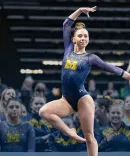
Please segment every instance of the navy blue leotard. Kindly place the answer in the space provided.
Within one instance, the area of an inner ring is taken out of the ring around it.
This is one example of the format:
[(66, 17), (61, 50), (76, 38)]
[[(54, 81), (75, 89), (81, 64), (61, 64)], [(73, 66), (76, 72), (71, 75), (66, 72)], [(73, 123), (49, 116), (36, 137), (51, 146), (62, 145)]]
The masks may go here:
[(63, 31), (64, 49), (64, 56), (62, 64), (62, 73), (61, 77), (62, 83), (62, 93), (64, 97), (73, 108), (76, 112), (77, 110), (77, 104), (79, 99), (83, 96), (87, 94), (88, 94), (84, 86), (84, 82), (90, 70), (93, 65), (98, 67), (105, 71), (107, 71), (115, 74), (121, 76), (123, 76), (124, 72), (122, 69), (107, 63), (102, 60), (97, 56), (93, 54), (81, 53), (83, 54), (77, 54), (77, 53), (73, 51), (74, 47), (74, 45), (72, 41), (71, 40), (71, 27), (74, 22), (75, 21), (69, 18), (68, 18), (64, 21), (63, 26)]
[(35, 132), (33, 128), (29, 123), (23, 122), (20, 123), (16, 125), (12, 125), (10, 124), (6, 121), (2, 121), (1, 123), (0, 121), (0, 151), (3, 152), (35, 152)]

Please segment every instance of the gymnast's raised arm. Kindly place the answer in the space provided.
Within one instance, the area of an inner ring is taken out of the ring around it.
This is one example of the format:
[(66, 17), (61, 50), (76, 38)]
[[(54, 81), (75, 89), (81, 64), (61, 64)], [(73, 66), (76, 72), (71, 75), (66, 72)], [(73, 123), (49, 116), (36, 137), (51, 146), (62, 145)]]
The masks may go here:
[(89, 12), (94, 12), (96, 7), (92, 7), (94, 8), (80, 8), (78, 9), (74, 12), (66, 19), (65, 20), (63, 23), (63, 39), (64, 43), (65, 55), (72, 50), (73, 46), (73, 42), (71, 40), (71, 26), (72, 26), (74, 22), (78, 17), (81, 13), (84, 13), (88, 15)]

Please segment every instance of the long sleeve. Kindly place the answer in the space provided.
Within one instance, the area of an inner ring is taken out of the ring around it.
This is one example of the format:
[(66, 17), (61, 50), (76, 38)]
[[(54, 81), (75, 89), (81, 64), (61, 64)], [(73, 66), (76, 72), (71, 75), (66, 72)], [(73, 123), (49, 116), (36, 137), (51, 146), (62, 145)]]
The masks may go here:
[(106, 71), (110, 72), (119, 76), (123, 76), (124, 72), (124, 70), (118, 67), (117, 67), (105, 62), (98, 57), (97, 55), (91, 54), (89, 56), (89, 61), (90, 65), (92, 65), (93, 67), (93, 65), (98, 67), (103, 70)]
[(107, 151), (108, 146), (108, 142), (104, 139), (103, 133), (102, 135), (103, 128), (99, 128), (99, 129), (94, 131), (94, 134), (98, 144), (99, 150), (100, 152), (104, 152)]
[(32, 125), (28, 124), (28, 147), (27, 151), (30, 152), (35, 152), (35, 133), (34, 129)]
[(75, 21), (69, 18), (68, 18), (64, 21), (63, 26), (63, 35), (64, 47), (65, 51), (64, 55), (65, 55), (72, 50), (73, 46), (73, 44), (71, 40), (71, 26), (72, 26), (74, 22)]

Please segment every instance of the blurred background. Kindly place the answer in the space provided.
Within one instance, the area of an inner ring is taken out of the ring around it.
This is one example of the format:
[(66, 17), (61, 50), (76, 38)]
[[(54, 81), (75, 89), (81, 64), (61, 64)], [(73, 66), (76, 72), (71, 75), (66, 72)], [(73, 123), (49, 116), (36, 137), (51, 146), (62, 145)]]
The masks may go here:
[[(87, 6), (91, 7), (97, 5), (97, 12), (93, 13), (90, 19), (83, 15), (78, 18), (79, 21), (83, 21), (86, 25), (89, 32), (90, 38), (90, 42), (86, 50), (90, 53), (95, 53), (105, 61), (109, 62), (122, 68), (126, 70), (128, 66), (129, 62), (130, 36), (130, 0), (18, 0), (5, 0), (0, 2), (0, 49), (1, 53), (0, 62), (0, 75), (2, 82), (10, 86), (10, 85), (16, 88), (20, 87), (22, 82), (27, 75), (30, 75), (36, 81), (42, 81), (49, 87), (61, 87), (61, 80), (60, 82), (61, 75), (61, 63), (63, 56), (62, 24), (65, 18), (69, 15), (76, 9), (81, 6)], [(94, 79), (98, 88), (102, 91), (107, 88), (108, 81), (113, 81), (116, 87), (119, 91), (125, 85), (129, 85), (126, 81), (117, 76), (92, 68), (92, 69), (86, 82), (91, 79)], [(87, 82), (86, 85), (87, 88)]]
[[(4, 0), (0, 0), (0, 120), (3, 122), (0, 122), (0, 151), (7, 152), (24, 152), (35, 151), (39, 152), (48, 151), (69, 151), (67, 152), (76, 151), (86, 151), (86, 146), (75, 141), (53, 128), (52, 126), (39, 116), (39, 110), (43, 105), (52, 100), (60, 98), (62, 94), (61, 89), (61, 68), (63, 55), (64, 51), (62, 35), (62, 25), (64, 20), (73, 12), (80, 7), (90, 7), (97, 6), (97, 12), (90, 14), (91, 18), (88, 19), (85, 15), (81, 15), (77, 20), (85, 23), (89, 32), (90, 40), (86, 50), (87, 52), (96, 54), (103, 60), (130, 72), (130, 0)], [(85, 82), (85, 86), (89, 93), (93, 98), (95, 102), (95, 124), (94, 122), (95, 136), (99, 145), (99, 151), (130, 151), (130, 82), (125, 80), (120, 77), (107, 72), (102, 71), (97, 68), (93, 68)], [(83, 135), (77, 113), (63, 120), (70, 128), (74, 128), (81, 137)], [(15, 107), (19, 105), (15, 111), (15, 113), (10, 109)], [(22, 113), (17, 109), (21, 107)], [(15, 126), (17, 122), (20, 126)], [(13, 99), (17, 97), (18, 99)]]

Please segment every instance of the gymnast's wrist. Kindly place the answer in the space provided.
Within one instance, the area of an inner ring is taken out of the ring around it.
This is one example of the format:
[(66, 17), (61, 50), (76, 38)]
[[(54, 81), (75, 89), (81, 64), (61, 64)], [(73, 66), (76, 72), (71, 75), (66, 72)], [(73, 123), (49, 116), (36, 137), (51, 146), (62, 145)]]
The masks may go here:
[(82, 8), (79, 8), (78, 10), (81, 15), (82, 12)]

